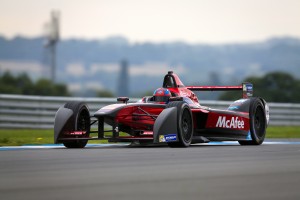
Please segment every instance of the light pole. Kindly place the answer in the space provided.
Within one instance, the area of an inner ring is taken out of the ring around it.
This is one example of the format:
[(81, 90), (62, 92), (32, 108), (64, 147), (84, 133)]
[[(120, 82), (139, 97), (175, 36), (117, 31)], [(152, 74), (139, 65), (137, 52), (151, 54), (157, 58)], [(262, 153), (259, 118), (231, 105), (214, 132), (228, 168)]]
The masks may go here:
[(59, 40), (59, 26), (60, 12), (58, 11), (52, 11), (51, 14), (51, 21), (45, 24), (45, 35), (46, 39), (45, 48), (49, 49), (51, 57), (51, 78), (52, 82), (55, 82), (56, 76), (56, 45)]

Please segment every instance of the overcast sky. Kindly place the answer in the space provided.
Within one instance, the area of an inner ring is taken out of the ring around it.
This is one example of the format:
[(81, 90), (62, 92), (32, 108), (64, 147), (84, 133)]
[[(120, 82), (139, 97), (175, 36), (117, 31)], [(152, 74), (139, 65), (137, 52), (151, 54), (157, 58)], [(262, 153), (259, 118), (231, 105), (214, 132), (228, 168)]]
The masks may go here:
[(126, 37), (132, 42), (143, 42), (147, 41), (156, 42), (185, 41), (191, 43), (221, 43), (244, 42), (260, 41), (271, 37), (290, 36), (300, 37), (300, 0), (0, 0), (0, 35), (11, 38), (17, 35), (32, 37), (43, 34), (43, 27), (46, 22), (50, 20), (50, 14), (51, 10), (59, 10), (61, 13), (61, 34), (62, 38), (77, 38), (96, 39), (119, 35)]

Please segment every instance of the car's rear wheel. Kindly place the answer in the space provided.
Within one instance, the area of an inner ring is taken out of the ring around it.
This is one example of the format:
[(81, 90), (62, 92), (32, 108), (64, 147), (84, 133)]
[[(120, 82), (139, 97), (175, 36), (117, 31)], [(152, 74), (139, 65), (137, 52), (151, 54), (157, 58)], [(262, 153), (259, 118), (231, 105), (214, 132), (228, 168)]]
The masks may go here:
[(177, 137), (178, 142), (168, 142), (169, 147), (188, 147), (191, 143), (193, 135), (193, 122), (192, 113), (190, 108), (187, 103), (180, 101), (173, 101), (175, 102), (170, 102), (167, 106), (167, 108), (174, 107), (178, 108), (177, 109), (177, 133), (178, 139)]
[(67, 123), (64, 129), (70, 132), (75, 131), (80, 131), (84, 132), (84, 134), (74, 136), (79, 140), (63, 141), (64, 146), (68, 148), (84, 148), (89, 140), (83, 140), (78, 138), (87, 138), (89, 137), (90, 129), (90, 117), (89, 110), (86, 104), (82, 102), (69, 102), (64, 105), (64, 107), (69, 109), (73, 111), (73, 114)]
[(250, 120), (250, 128), (251, 140), (245, 141), (240, 141), (238, 142), (242, 145), (258, 145), (262, 144), (265, 138), (266, 129), (267, 125), (267, 121), (266, 117), (265, 108), (262, 102), (259, 98), (252, 98), (250, 104), (249, 114)]

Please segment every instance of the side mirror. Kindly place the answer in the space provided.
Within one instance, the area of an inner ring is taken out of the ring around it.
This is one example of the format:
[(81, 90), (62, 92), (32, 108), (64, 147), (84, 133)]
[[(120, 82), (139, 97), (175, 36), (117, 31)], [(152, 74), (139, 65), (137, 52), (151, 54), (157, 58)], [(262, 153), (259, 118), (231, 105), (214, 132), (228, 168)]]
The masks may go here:
[(118, 97), (117, 100), (119, 102), (126, 103), (126, 105), (129, 100), (129, 98), (127, 97)]

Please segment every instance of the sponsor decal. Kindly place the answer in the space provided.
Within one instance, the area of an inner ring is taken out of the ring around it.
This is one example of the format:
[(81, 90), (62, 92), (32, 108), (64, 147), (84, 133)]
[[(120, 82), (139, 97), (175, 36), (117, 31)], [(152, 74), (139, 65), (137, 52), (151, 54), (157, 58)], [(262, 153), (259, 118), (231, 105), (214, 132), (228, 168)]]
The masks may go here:
[(219, 116), (218, 120), (216, 124), (216, 127), (225, 128), (243, 129), (244, 129), (244, 125), (245, 125), (244, 121), (238, 117), (232, 117), (229, 119), (225, 116)]
[(231, 106), (227, 109), (232, 110), (237, 110), (241, 107), (237, 106)]
[(151, 131), (145, 131), (141, 134), (146, 135), (153, 135), (153, 132)]
[(73, 131), (75, 132), (70, 132), (67, 134), (72, 135), (83, 135), (87, 133), (84, 131)]
[(249, 96), (249, 97), (253, 95), (253, 85), (251, 84), (247, 84), (246, 87), (247, 96)]
[(251, 85), (247, 85), (247, 91), (252, 91), (253, 90), (253, 86)]
[(245, 85), (243, 85), (243, 91), (247, 91), (247, 86)]
[(243, 98), (247, 98), (253, 96), (253, 85), (250, 83), (246, 83), (248, 84), (243, 84)]
[(164, 135), (160, 135), (159, 138), (159, 142), (166, 142)]
[(248, 140), (252, 140), (251, 133), (249, 130), (246, 140), (247, 139)]
[(160, 135), (159, 138), (159, 142), (166, 142), (177, 141), (177, 135), (175, 134), (169, 134), (165, 135)]
[(173, 141), (177, 141), (177, 135), (175, 134), (167, 134), (169, 135), (164, 135), (165, 141), (168, 142)]

